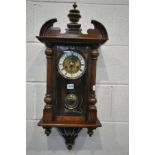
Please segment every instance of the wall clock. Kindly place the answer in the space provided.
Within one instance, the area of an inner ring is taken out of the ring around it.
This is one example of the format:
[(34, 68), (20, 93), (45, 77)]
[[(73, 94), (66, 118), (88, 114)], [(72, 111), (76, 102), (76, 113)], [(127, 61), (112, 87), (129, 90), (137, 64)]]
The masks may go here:
[(96, 63), (98, 55), (99, 55), (98, 48), (108, 40), (108, 36), (107, 32), (105, 28), (99, 21), (93, 20), (90, 22), (94, 25), (94, 29), (88, 29), (86, 34), (81, 33), (81, 26), (78, 22), (81, 17), (80, 12), (77, 8), (76, 10), (77, 6), (74, 2), (73, 9), (70, 10), (68, 15), (70, 22), (67, 26), (66, 33), (61, 33), (60, 29), (53, 26), (57, 19), (52, 19), (44, 23), (41, 28), (40, 33), (37, 37), (39, 41), (45, 44), (46, 48), (45, 52), (47, 60), (47, 86), (45, 98), (44, 97), (45, 105), (43, 111), (43, 116), (37, 125), (44, 128), (47, 136), (51, 133), (51, 128), (56, 127), (61, 134), (64, 138), (68, 149), (70, 150), (75, 142), (75, 140), (82, 128), (88, 128), (88, 135), (92, 137), (93, 130), (97, 128), (102, 126), (97, 116), (97, 109), (95, 105), (97, 101), (95, 93), (96, 75)]

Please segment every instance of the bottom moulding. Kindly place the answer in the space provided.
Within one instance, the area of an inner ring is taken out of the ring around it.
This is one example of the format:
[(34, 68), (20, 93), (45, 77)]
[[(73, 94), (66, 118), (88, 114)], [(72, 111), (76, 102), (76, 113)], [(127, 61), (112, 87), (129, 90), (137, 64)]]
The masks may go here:
[(56, 127), (60, 134), (61, 135), (64, 137), (66, 145), (69, 151), (70, 150), (71, 150), (73, 146), (75, 143), (75, 139), (77, 138), (79, 133), (82, 129), (83, 128), (87, 128), (88, 130), (88, 132), (87, 132), (90, 137), (93, 135), (93, 130), (97, 128), (97, 127), (101, 127), (101, 122), (100, 124), (99, 119), (96, 124), (87, 124), (79, 125), (78, 127), (77, 123), (75, 127), (73, 124), (71, 126), (67, 126), (66, 124), (61, 125), (55, 124), (56, 125), (52, 124), (43, 124), (42, 119), (38, 124), (38, 125), (43, 127), (45, 129), (45, 133), (48, 137), (50, 135), (52, 127)]

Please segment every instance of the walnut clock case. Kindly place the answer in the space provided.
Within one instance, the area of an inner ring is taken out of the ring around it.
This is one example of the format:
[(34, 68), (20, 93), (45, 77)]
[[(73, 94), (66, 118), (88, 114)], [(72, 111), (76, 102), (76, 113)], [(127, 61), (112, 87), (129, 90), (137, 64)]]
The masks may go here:
[(81, 17), (80, 11), (76, 9), (78, 5), (74, 4), (68, 15), (70, 22), (67, 26), (66, 33), (61, 33), (59, 28), (52, 27), (56, 21), (57, 23), (57, 19), (52, 19), (46, 22), (41, 28), (40, 33), (37, 37), (39, 41), (45, 44), (46, 48), (45, 52), (47, 60), (47, 85), (45, 99), (44, 97), (45, 106), (43, 110), (43, 116), (37, 125), (43, 127), (47, 136), (51, 133), (51, 128), (56, 127), (60, 133), (64, 138), (68, 149), (71, 150), (75, 140), (82, 128), (87, 128), (89, 136), (92, 136), (93, 132), (97, 127), (101, 127), (101, 123), (97, 117), (97, 110), (95, 105), (97, 101), (95, 93), (96, 75), (96, 63), (98, 55), (99, 55), (98, 50), (99, 46), (103, 44), (108, 40), (108, 36), (107, 32), (105, 28), (102, 24), (97, 21), (93, 20), (90, 22), (94, 25), (94, 29), (88, 29), (86, 34), (81, 33), (81, 26), (78, 22)]

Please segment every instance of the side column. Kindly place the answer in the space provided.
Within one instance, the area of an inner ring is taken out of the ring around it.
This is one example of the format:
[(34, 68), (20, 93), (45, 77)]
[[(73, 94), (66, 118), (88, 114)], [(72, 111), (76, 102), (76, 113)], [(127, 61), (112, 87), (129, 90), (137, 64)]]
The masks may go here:
[(43, 111), (43, 121), (44, 123), (49, 122), (50, 122), (54, 119), (53, 116), (53, 94), (52, 90), (53, 92), (54, 76), (54, 63), (53, 52), (51, 48), (47, 47), (47, 49), (45, 51), (46, 56), (47, 60), (47, 74), (46, 89), (46, 94), (44, 100), (45, 104), (46, 104)]
[(95, 123), (97, 119), (97, 112), (96, 107), (95, 105), (97, 101), (95, 92), (96, 84), (96, 64), (97, 58), (99, 54), (97, 50), (98, 49), (93, 49), (91, 52), (91, 60), (90, 75), (89, 91), (88, 101), (88, 105), (87, 120), (89, 122)]

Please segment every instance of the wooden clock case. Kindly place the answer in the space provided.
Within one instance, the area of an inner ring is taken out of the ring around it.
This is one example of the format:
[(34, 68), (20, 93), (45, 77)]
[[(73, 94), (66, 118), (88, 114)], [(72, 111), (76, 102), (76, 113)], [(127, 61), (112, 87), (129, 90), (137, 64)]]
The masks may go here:
[[(97, 117), (97, 110), (95, 105), (97, 101), (95, 93), (96, 75), (96, 64), (97, 58), (99, 54), (98, 50), (99, 46), (103, 44), (108, 40), (108, 36), (107, 32), (105, 28), (102, 24), (97, 21), (93, 20), (90, 22), (94, 25), (94, 29), (88, 29), (86, 34), (82, 34), (80, 27), (82, 26), (78, 22), (81, 16), (79, 10), (76, 9), (77, 5), (75, 3), (73, 6), (74, 8), (70, 11), (68, 15), (70, 22), (67, 26), (68, 27), (65, 33), (61, 33), (60, 28), (53, 27), (54, 23), (57, 22), (57, 19), (52, 19), (48, 21), (41, 27), (40, 34), (37, 38), (41, 42), (45, 44), (46, 48), (45, 52), (47, 60), (47, 85), (45, 99), (44, 97), (45, 106), (43, 110), (43, 118), (39, 121), (38, 125), (43, 127), (47, 136), (51, 133), (51, 128), (56, 127), (61, 134), (65, 139), (66, 144), (68, 149), (71, 150), (75, 139), (78, 135), (82, 128), (87, 128), (89, 136), (92, 136), (93, 132), (97, 127), (101, 127), (101, 123)], [(84, 75), (77, 79), (66, 79), (59, 74), (58, 69), (58, 62), (62, 54), (62, 52), (68, 50), (79, 52), (84, 58), (86, 63), (86, 69)], [(80, 111), (73, 111), (65, 112), (64, 105), (64, 97), (69, 93), (75, 93), (79, 99), (80, 107)], [(73, 84), (75, 89), (67, 89), (67, 84)]]

